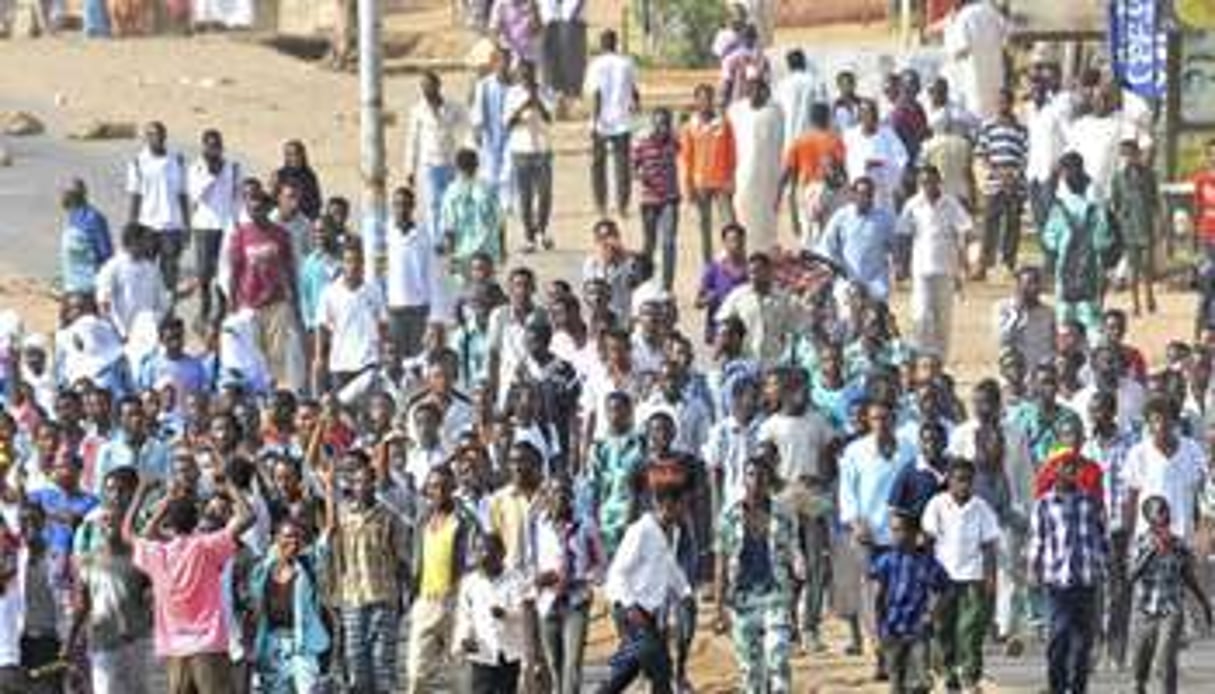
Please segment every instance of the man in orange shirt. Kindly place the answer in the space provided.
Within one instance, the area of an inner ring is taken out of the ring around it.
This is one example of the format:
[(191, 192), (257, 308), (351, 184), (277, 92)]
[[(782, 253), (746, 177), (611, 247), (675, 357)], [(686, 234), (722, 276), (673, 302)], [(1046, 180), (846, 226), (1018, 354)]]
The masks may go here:
[(831, 129), (831, 110), (827, 104), (817, 103), (810, 108), (810, 130), (790, 143), (785, 155), (781, 185), (782, 197), (788, 186), (793, 185), (795, 204), (800, 205), (797, 231), (805, 243), (813, 243), (836, 206), (837, 194), (847, 185), (844, 171), (845, 151), (842, 138)]
[(695, 203), (698, 212), (703, 261), (706, 265), (712, 261), (713, 211), (717, 211), (720, 226), (734, 221), (731, 198), (735, 164), (733, 138), (727, 118), (715, 111), (715, 97), (713, 85), (701, 84), (694, 89), (696, 109), (681, 130), (679, 152), (685, 197)]

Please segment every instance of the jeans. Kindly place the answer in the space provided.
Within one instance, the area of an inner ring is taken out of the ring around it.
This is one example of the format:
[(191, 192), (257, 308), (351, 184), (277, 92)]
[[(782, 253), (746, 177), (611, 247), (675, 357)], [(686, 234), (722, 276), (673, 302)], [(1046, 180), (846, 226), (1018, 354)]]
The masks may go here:
[(1047, 647), (1048, 673), (1049, 688), (1052, 694), (1085, 694), (1090, 666), (1090, 653), (1093, 641), (1095, 624), (1093, 613), (1096, 606), (1096, 589), (1088, 586), (1061, 587), (1049, 586), (1047, 591), (1050, 619), (1050, 628)]
[(993, 266), (996, 260), (997, 246), (1000, 254), (1000, 259), (1004, 266), (1010, 270), (1016, 269), (1021, 230), (1021, 209), (1024, 201), (1022, 195), (1015, 191), (1001, 190), (987, 196), (985, 200), (984, 225), (984, 233), (982, 247), (982, 267), (987, 268)]
[(642, 203), (641, 210), (644, 237), (643, 246), (643, 254), (653, 263), (656, 246), (661, 243), (663, 256), (662, 263), (662, 275), (663, 287), (668, 290), (672, 290), (677, 258), (676, 235), (678, 225), (679, 209), (679, 201), (670, 201), (663, 203)]
[[(702, 262), (707, 266), (712, 260), (713, 237), (719, 227), (734, 221), (731, 197), (729, 191), (697, 190), (692, 193), (692, 200), (697, 210), (701, 243), (701, 254)], [(718, 227), (714, 228), (713, 219), (714, 209), (719, 219)]]
[(631, 143), (631, 136), (628, 132), (617, 135), (607, 136), (592, 134), (592, 154), (591, 177), (592, 189), (596, 210), (602, 214), (606, 212), (608, 192), (607, 169), (608, 151), (611, 150), (612, 161), (615, 177), (616, 206), (618, 211), (627, 210), (631, 189), (631, 178), (632, 172), (630, 163)]
[(512, 154), (515, 178), (515, 185), (519, 201), (519, 209), (527, 240), (532, 243), (538, 236), (546, 236), (551, 215), (553, 183), (552, 178), (552, 153)]
[(640, 674), (644, 674), (650, 682), (652, 694), (671, 694), (672, 668), (663, 633), (658, 628), (652, 617), (644, 624), (636, 625), (627, 623), (621, 608), (616, 608), (616, 620), (622, 634), (622, 640), (619, 648), (609, 661), (610, 669), (609, 679), (598, 689), (598, 694), (620, 694), (628, 689)]
[(556, 608), (543, 618), (540, 634), (553, 692), (555, 694), (578, 694), (582, 686), (581, 682), (584, 650), (589, 621), (589, 604), (571, 608)]
[(442, 201), (445, 191), (454, 178), (454, 166), (447, 164), (442, 165), (424, 165), (422, 173), (424, 189), (425, 215), (425, 222), (430, 231), (432, 241), (442, 238), (441, 220), (442, 208)]
[(370, 694), (386, 694), (397, 691), (397, 680), (396, 665), (400, 615), (396, 607), (383, 603), (378, 603), (357, 607), (342, 608), (341, 617), (343, 630), (345, 663), (351, 691)]

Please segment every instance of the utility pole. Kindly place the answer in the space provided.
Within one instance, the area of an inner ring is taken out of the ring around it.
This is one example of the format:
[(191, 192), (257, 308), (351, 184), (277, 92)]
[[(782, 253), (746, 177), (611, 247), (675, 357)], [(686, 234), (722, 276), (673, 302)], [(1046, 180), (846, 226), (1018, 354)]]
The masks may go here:
[(358, 0), (358, 59), (360, 83), (360, 130), (361, 150), (360, 165), (363, 188), (361, 203), (362, 222), (361, 229), (365, 254), (375, 277), (382, 278), (385, 270), (386, 188), (386, 165), (383, 111), (382, 49), (381, 1), (377, 0)]

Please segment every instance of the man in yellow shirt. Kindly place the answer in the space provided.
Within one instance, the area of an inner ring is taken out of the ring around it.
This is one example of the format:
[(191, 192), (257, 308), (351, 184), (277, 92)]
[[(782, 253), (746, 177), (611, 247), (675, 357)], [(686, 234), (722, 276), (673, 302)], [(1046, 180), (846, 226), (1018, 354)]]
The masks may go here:
[(415, 596), (411, 610), (408, 652), (408, 676), (407, 691), (412, 694), (436, 690), (439, 675), (445, 668), (447, 655), (451, 652), (454, 624), (455, 601), (466, 562), (473, 526), (460, 513), (454, 499), (455, 478), (449, 467), (442, 465), (432, 469), (426, 478), (423, 490), (430, 509), (417, 528), (414, 558)]

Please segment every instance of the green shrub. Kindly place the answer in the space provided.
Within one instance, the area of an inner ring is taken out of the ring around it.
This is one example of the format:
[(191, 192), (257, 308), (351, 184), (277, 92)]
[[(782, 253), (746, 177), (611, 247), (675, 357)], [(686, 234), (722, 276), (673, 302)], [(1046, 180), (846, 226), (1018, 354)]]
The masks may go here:
[(726, 21), (728, 12), (725, 2), (714, 0), (647, 0), (633, 2), (639, 27), (644, 25), (644, 15), (647, 5), (652, 19), (652, 32), (645, 44), (646, 52), (660, 64), (681, 67), (703, 67), (712, 63), (714, 59), (711, 50), (715, 34)]

